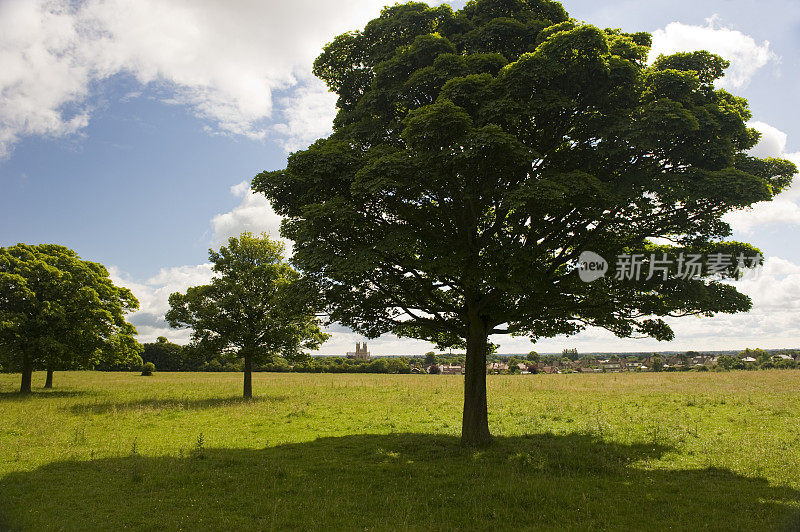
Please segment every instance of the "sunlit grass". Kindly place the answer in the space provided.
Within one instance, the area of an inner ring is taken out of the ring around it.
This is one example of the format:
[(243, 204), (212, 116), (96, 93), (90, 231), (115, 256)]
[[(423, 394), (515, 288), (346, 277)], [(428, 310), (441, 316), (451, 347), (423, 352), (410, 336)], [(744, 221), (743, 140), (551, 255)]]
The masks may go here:
[[(489, 376), (490, 425), (497, 442), (489, 449), (474, 451), (458, 446), (463, 376), (333, 374), (254, 374), (254, 401), (241, 400), (242, 376), (235, 373), (157, 373), (150, 378), (128, 373), (56, 372), (54, 391), (37, 390), (31, 398), (15, 395), (19, 375), (0, 375), (0, 525), (30, 530), (138, 527), (151, 528), (414, 528), (421, 529), (535, 527), (552, 528), (645, 528), (775, 529), (800, 505), (800, 370), (766, 372)], [(34, 384), (42, 386), (44, 374), (35, 374)]]

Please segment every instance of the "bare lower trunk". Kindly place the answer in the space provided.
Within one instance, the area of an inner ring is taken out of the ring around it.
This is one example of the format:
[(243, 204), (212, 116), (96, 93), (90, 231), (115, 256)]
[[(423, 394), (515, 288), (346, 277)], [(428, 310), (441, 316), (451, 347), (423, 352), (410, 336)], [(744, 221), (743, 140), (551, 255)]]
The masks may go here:
[(32, 380), (33, 364), (31, 360), (26, 357), (23, 361), (21, 382), (20, 391), (21, 394), (29, 394), (32, 392), (31, 388)]
[(54, 371), (51, 369), (47, 369), (46, 381), (44, 387), (45, 388), (52, 388), (53, 386), (53, 375)]
[(252, 398), (252, 359), (249, 355), (245, 355), (244, 360), (244, 391), (243, 396), (246, 400)]
[(488, 343), (488, 328), (482, 320), (473, 320), (469, 330), (467, 341), (464, 398), (461, 444), (471, 446), (478, 446), (485, 445), (491, 442), (491, 436), (488, 426), (487, 395), (486, 388), (486, 359)]

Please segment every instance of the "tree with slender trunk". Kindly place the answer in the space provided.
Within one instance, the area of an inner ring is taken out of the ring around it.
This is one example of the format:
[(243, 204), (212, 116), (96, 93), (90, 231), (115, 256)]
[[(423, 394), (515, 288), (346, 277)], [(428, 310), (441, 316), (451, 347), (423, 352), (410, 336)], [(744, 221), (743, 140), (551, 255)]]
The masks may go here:
[(22, 372), (20, 393), (31, 393), (33, 370), (47, 369), (46, 389), (53, 386), (53, 370), (64, 368), (86, 368), (100, 362), (128, 355), (131, 349), (121, 350), (120, 346), (138, 346), (134, 337), (136, 330), (125, 318), (125, 314), (138, 309), (138, 302), (129, 289), (114, 286), (106, 268), (100, 264), (83, 260), (73, 250), (54, 244), (29, 245), (21, 243), (13, 246), (0, 248), (0, 356), (4, 365)]
[(263, 364), (280, 355), (290, 360), (302, 355), (303, 350), (316, 349), (329, 337), (320, 330), (315, 305), (315, 291), (283, 258), (283, 244), (270, 240), (266, 234), (259, 236), (246, 232), (237, 238), (233, 237), (219, 251), (209, 250), (209, 256), (213, 266), (214, 276), (209, 284), (189, 288), (185, 293), (172, 293), (169, 299), (170, 308), (165, 317), (172, 327), (192, 329), (193, 347), (210, 352), (220, 352), (244, 360), (244, 398), (252, 398), (252, 372), (256, 364)]
[(599, 28), (571, 19), (558, 2), (543, 0), (473, 0), (459, 11), (417, 3), (388, 6), (362, 30), (337, 36), (315, 61), (314, 72), (339, 96), (333, 134), (290, 156), (286, 169), (261, 173), (252, 181), (253, 190), (264, 193), (284, 220), (282, 234), (295, 241), (293, 262), (319, 285), (330, 318), (372, 338), (385, 332), (433, 341), (440, 347), (466, 346), (462, 442), (473, 446), (488, 443), (486, 361), (489, 336), (508, 334), (536, 339), (577, 333), (588, 326), (603, 327), (621, 337), (646, 336), (668, 341), (674, 334), (662, 317), (747, 311), (752, 301), (722, 280), (739, 275), (734, 264), (681, 277), (680, 264), (671, 263), (668, 278), (610, 274), (590, 282), (581, 279), (576, 267), (583, 252), (591, 251), (612, 263), (620, 256), (636, 256), (644, 273), (664, 255), (758, 254), (750, 245), (726, 240), (732, 232), (722, 215), (769, 199), (788, 186), (797, 169), (787, 160), (753, 158), (746, 152), (757, 143), (760, 134), (746, 125), (751, 116), (746, 101), (714, 86), (729, 63), (707, 52), (676, 54), (648, 63), (651, 35)]

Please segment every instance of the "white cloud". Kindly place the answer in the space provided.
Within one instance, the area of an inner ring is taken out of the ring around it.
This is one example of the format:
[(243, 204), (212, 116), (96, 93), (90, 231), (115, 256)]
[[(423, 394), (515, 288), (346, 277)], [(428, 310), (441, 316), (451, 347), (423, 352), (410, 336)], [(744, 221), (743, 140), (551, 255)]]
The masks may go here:
[(281, 143), (286, 152), (292, 152), (306, 147), (315, 140), (329, 135), (332, 131), (332, 123), (336, 113), (336, 106), (337, 96), (327, 90), (326, 86), (319, 79), (313, 79), (304, 86), (295, 91), (293, 95), (283, 98), (279, 102), (282, 112), (283, 122), (276, 124), (273, 129), (282, 137)]
[(273, 238), (283, 241), (287, 247), (287, 253), (291, 253), (291, 241), (280, 238), (280, 225), (282, 218), (274, 212), (269, 202), (263, 195), (253, 193), (250, 189), (250, 184), (247, 180), (231, 187), (231, 193), (236, 197), (242, 198), (240, 204), (231, 211), (216, 215), (211, 222), (213, 230), (212, 245), (217, 246), (225, 244), (229, 237), (237, 236), (246, 231), (258, 234), (265, 232)]
[(154, 341), (158, 336), (167, 336), (170, 340), (182, 343), (188, 342), (189, 336), (189, 331), (170, 328), (164, 319), (164, 315), (170, 309), (168, 299), (173, 292), (185, 292), (187, 288), (209, 283), (213, 275), (211, 263), (206, 264), (181, 266), (161, 269), (158, 274), (142, 282), (136, 281), (116, 267), (109, 268), (111, 278), (116, 285), (129, 288), (140, 303), (140, 309), (136, 312), (129, 315), (129, 320), (137, 327), (139, 341), (144, 342)]
[(761, 138), (756, 146), (749, 151), (750, 155), (761, 158), (770, 157), (779, 157), (784, 154), (788, 137), (786, 133), (766, 123), (759, 121), (751, 121), (748, 126), (757, 130), (761, 133)]
[[(244, 0), (221, 2), (213, 0), (88, 0), (76, 3), (70, 0), (8, 0), (0, 4), (0, 94), (0, 158), (8, 156), (14, 144), (26, 136), (66, 136), (80, 131), (87, 126), (92, 112), (91, 97), (103, 88), (102, 82), (118, 74), (131, 75), (143, 85), (158, 85), (165, 95), (162, 101), (184, 105), (209, 122), (212, 131), (258, 138), (276, 136), (287, 151), (294, 150), (329, 132), (335, 96), (327, 93), (321, 83), (310, 75), (311, 63), (326, 42), (339, 33), (360, 27), (377, 14), (387, 0), (263, 2)], [(705, 48), (728, 58), (734, 63), (722, 84), (737, 87), (745, 84), (759, 68), (776, 59), (767, 42), (759, 44), (752, 37), (722, 26), (717, 18), (710, 18), (705, 26), (693, 26), (675, 22), (654, 33), (653, 54)], [(287, 94), (274, 101), (276, 91)]]
[(779, 195), (773, 201), (757, 203), (752, 208), (727, 214), (724, 219), (736, 231), (748, 235), (752, 235), (757, 227), (772, 226), (779, 224), (785, 224), (796, 225), (800, 224), (800, 206), (794, 201), (784, 198)]
[(724, 27), (717, 15), (707, 19), (705, 26), (689, 25), (674, 21), (664, 28), (653, 32), (653, 43), (650, 54), (651, 61), (661, 54), (667, 55), (679, 52), (705, 50), (719, 55), (731, 62), (730, 68), (726, 72), (726, 76), (718, 83), (725, 88), (739, 88), (747, 85), (757, 71), (771, 62), (778, 62), (778, 58), (770, 49), (768, 40), (760, 44), (751, 37), (736, 30)]
[(91, 70), (81, 59), (73, 57), (76, 51), (77, 32), (73, 17), (65, 6), (47, 9), (34, 3), (18, 0), (0, 3), (0, 115), (0, 159), (8, 156), (12, 147), (21, 137), (30, 135), (51, 136), (64, 136), (80, 130), (88, 124), (88, 111), (68, 104), (81, 102), (86, 97)]
[[(724, 218), (734, 230), (746, 234), (752, 234), (756, 228), (771, 225), (782, 224), (799, 225), (800, 220), (800, 184), (796, 176), (792, 185), (769, 202), (756, 203), (752, 208), (729, 213)], [(755, 121), (748, 124), (762, 133), (762, 137), (757, 146), (750, 150), (750, 154), (757, 157), (778, 157), (790, 160), (800, 167), (800, 153), (785, 153), (787, 137), (785, 133), (770, 125), (762, 122)]]
[[(91, 95), (103, 89), (103, 81), (121, 73), (132, 76), (143, 85), (157, 85), (165, 95), (164, 102), (184, 105), (209, 122), (212, 131), (258, 138), (274, 135), (284, 137), (286, 149), (295, 149), (329, 130), (333, 99), (310, 74), (313, 59), (336, 34), (358, 28), (377, 15), (386, 0), (352, 0), (333, 2), (302, 0), (287, 2), (192, 0), (88, 0), (76, 3), (71, 0), (8, 0), (0, 4), (0, 138), (0, 158), (7, 157), (14, 145), (25, 136), (66, 136), (86, 128), (91, 114)], [(279, 90), (289, 95), (274, 103), (272, 95)], [(276, 102), (281, 108), (277, 117), (272, 108)], [(272, 127), (270, 120), (280, 121), (280, 125)]]
[(751, 277), (746, 277), (735, 284), (740, 291), (750, 296), (754, 303), (755, 310), (759, 312), (779, 315), (784, 312), (795, 314), (800, 307), (800, 266), (789, 261), (778, 257), (769, 257), (761, 270)]

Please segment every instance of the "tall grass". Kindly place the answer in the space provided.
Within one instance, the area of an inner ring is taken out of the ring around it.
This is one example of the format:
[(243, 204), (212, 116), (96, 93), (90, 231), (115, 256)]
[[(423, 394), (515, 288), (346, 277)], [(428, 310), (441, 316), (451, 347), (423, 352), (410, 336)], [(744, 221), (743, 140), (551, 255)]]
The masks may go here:
[[(15, 395), (18, 375), (0, 375), (0, 525), (16, 529), (158, 528), (173, 529), (371, 528), (376, 529), (591, 528), (776, 529), (800, 508), (800, 371), (766, 372), (489, 376), (490, 426), (497, 439), (494, 446), (478, 451), (458, 446), (463, 377), (419, 375), (303, 374), (254, 374), (254, 401), (240, 400), (242, 381), (238, 373), (155, 373), (151, 378), (126, 373), (56, 372), (56, 388), (26, 397)], [(44, 374), (35, 374), (34, 383), (43, 384)]]

